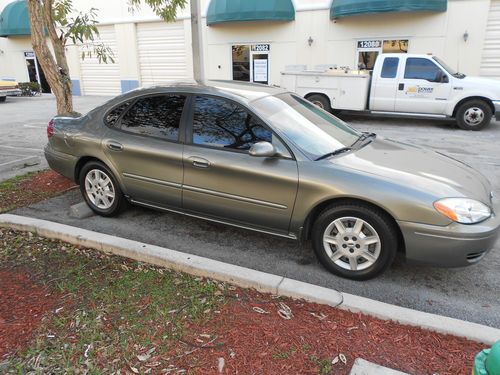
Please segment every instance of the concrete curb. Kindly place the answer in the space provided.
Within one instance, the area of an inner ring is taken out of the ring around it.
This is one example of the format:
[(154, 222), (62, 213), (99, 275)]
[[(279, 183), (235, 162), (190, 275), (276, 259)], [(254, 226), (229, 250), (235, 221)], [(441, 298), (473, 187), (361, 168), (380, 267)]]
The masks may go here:
[(76, 245), (83, 246), (188, 273), (231, 283), (243, 287), (294, 298), (302, 298), (308, 301), (324, 304), (355, 312), (360, 312), (383, 319), (423, 328), (442, 333), (463, 337), (489, 345), (500, 339), (500, 329), (433, 314), (422, 312), (361, 297), (271, 274), (173, 250), (87, 230), (58, 223), (10, 214), (1, 214), (0, 219), (0, 226), (25, 231), (34, 232), (41, 236), (61, 240)]

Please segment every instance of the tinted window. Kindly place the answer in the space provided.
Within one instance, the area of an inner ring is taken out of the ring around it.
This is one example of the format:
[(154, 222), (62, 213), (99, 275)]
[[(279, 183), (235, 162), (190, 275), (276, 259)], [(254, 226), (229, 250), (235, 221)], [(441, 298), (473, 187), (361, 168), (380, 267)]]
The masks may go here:
[(143, 98), (138, 100), (123, 117), (121, 121), (121, 129), (130, 132), (138, 134), (169, 139), (170, 140), (177, 140), (178, 138), (180, 121), (185, 100), (185, 96), (175, 95), (162, 95)]
[(266, 128), (253, 116), (242, 107), (229, 101), (222, 99), (210, 97), (197, 97), (195, 100), (193, 124), (193, 143), (195, 144), (220, 147), (232, 149), (247, 150), (255, 143), (261, 141), (272, 142), (272, 132)]
[(442, 70), (431, 61), (427, 59), (419, 58), (408, 58), (406, 63), (405, 74), (404, 79), (417, 79), (428, 80), (433, 81), (436, 77), (437, 73)]
[(399, 62), (399, 58), (393, 57), (388, 57), (384, 59), (384, 61), (381, 74), (381, 78), (395, 78), (397, 74), (397, 71)]
[(111, 110), (106, 117), (106, 123), (110, 126), (114, 126), (121, 115), (130, 104), (132, 102), (126, 102)]

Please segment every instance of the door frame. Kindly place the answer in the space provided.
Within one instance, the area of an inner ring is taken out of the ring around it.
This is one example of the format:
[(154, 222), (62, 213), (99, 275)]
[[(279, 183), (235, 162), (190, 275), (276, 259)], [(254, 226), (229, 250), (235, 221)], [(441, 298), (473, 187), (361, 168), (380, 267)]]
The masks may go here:
[[(270, 73), (271, 71), (271, 43), (269, 42), (255, 43), (230, 43), (230, 65), (229, 80), (234, 80), (233, 75), (233, 59), (232, 52), (233, 46), (248, 46), (250, 55), (249, 59), (249, 63), (250, 71), (249, 73), (250, 83), (255, 83), (254, 78), (253, 72), (254, 68), (254, 60), (253, 56), (258, 55), (267, 54), (267, 85), (271, 85)], [(268, 46), (266, 50), (254, 50), (253, 47), (260, 46), (264, 46), (264, 45)], [(258, 83), (265, 84), (260, 82), (255, 82)], [(239, 82), (245, 82), (244, 80)]]

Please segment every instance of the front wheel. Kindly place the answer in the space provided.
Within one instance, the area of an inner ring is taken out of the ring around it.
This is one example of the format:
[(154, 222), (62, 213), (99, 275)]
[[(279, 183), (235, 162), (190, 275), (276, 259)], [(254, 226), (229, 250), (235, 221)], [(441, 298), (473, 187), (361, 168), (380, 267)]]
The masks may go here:
[(470, 100), (461, 105), (458, 109), (456, 114), (456, 118), (457, 124), (461, 129), (466, 130), (471, 130), (476, 131), (480, 130), (484, 128), (490, 123), (492, 116), (492, 111), (489, 105), (485, 102), (481, 100)]
[(0, 102), (5, 102), (7, 97), (5, 96), (1, 96), (0, 98)]
[(343, 204), (329, 207), (319, 215), (313, 227), (312, 240), (315, 253), (321, 263), (331, 272), (339, 276), (355, 280), (367, 280), (379, 275), (391, 265), (395, 257), (397, 249), (397, 234), (393, 224), (385, 214), (371, 207), (361, 204)]
[(96, 161), (87, 163), (82, 169), (79, 178), (80, 190), (87, 204), (93, 211), (99, 215), (108, 217), (115, 216), (123, 209), (126, 204), (125, 199), (117, 182), (110, 170), (102, 163)]

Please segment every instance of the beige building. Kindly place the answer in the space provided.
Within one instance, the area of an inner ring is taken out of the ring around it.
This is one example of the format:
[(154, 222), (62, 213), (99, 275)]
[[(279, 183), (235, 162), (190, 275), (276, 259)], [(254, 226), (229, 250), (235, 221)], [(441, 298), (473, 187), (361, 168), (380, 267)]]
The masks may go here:
[[(280, 73), (286, 66), (299, 65), (313, 67), (324, 64), (342, 66), (370, 68), (377, 54), (384, 52), (432, 53), (441, 57), (452, 67), (466, 74), (500, 78), (500, 0), (376, 0), (359, 2), (355, 0), (248, 0), (244, 2), (227, 0), (201, 0), (203, 23), (203, 40), (206, 76), (212, 79), (233, 79), (274, 84), (280, 84)], [(158, 19), (148, 7), (131, 13), (125, 0), (74, 0), (75, 8), (83, 12), (93, 7), (99, 9), (100, 39), (114, 51), (115, 63), (101, 64), (94, 58), (81, 59), (81, 46), (67, 47), (75, 95), (114, 95), (138, 87), (192, 77), (191, 35), (188, 10), (181, 11), (176, 22), (168, 24)], [(24, 0), (0, 0), (0, 78), (11, 78), (20, 81), (37, 80), (43, 83), (43, 75), (32, 50), (29, 35), (29, 25), (22, 25)]]

